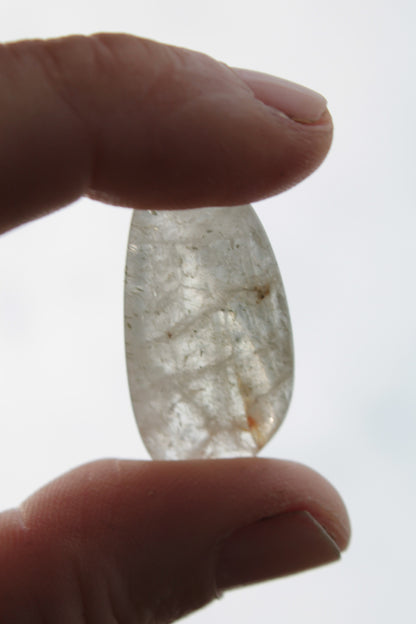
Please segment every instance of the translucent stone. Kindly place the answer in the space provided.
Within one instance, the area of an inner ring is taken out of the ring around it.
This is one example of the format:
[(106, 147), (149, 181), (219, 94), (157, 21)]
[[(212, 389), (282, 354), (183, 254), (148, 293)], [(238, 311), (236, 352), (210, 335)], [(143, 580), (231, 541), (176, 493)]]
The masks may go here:
[(282, 282), (270, 243), (259, 220), (251, 206), (185, 210), (135, 211), (132, 219), (127, 256), (125, 290), (125, 332), (128, 378), (135, 416), (145, 445), (153, 459), (182, 459), (248, 456), (256, 454), (277, 430), (287, 411), (293, 384), (293, 353), (290, 320)]

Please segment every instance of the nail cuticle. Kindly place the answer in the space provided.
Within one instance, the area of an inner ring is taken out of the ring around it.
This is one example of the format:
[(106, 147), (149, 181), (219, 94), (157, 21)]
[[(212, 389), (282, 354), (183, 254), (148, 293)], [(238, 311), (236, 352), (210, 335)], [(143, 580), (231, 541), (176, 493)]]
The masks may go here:
[(320, 121), (327, 109), (327, 100), (320, 94), (310, 89), (303, 86), (281, 78), (259, 72), (243, 69), (234, 69), (235, 72), (244, 83), (249, 86), (256, 98), (264, 104), (282, 113), (290, 119), (298, 123), (312, 125)]

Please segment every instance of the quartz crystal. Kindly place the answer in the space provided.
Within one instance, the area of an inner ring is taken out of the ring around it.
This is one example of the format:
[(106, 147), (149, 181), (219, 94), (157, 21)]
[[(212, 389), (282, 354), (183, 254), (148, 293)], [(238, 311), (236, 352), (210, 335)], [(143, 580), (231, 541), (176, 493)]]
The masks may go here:
[(145, 445), (153, 459), (184, 459), (247, 456), (256, 454), (277, 430), (287, 411), (293, 384), (293, 353), (290, 321), (283, 286), (273, 251), (263, 228), (252, 206), (218, 207), (186, 210), (134, 211), (128, 245), (125, 288), (125, 334), (128, 377), (134, 412)]

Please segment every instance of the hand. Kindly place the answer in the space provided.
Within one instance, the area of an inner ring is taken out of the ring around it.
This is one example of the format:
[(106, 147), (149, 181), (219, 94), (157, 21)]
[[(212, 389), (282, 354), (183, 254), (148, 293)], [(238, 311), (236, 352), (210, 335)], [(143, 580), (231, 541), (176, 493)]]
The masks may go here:
[[(20, 42), (3, 46), (0, 57), (1, 148), (0, 163), (0, 232), (88, 195), (103, 201), (138, 208), (179, 208), (246, 203), (283, 191), (309, 174), (323, 159), (331, 143), (332, 123), (322, 96), (260, 74), (229, 68), (200, 54), (123, 35), (100, 35), (47, 41)], [(277, 577), (336, 560), (349, 541), (349, 524), (344, 505), (333, 487), (310, 469), (288, 461), (248, 459), (182, 462), (100, 461), (76, 469), (41, 489), (16, 509), (0, 513), (0, 621), (10, 624), (34, 624), (38, 622), (169, 622), (203, 605), (228, 588)]]

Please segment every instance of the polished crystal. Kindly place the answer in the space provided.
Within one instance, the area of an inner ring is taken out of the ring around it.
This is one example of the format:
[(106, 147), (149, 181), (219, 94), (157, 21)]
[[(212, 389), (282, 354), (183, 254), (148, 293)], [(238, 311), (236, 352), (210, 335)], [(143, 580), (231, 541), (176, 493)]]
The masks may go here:
[(246, 456), (255, 455), (277, 430), (287, 411), (293, 384), (293, 353), (290, 320), (282, 282), (270, 243), (252, 206), (238, 206), (186, 210), (134, 211), (131, 225), (127, 256), (125, 290), (125, 337), (129, 387), (135, 415), (145, 445), (153, 459), (183, 459)]

